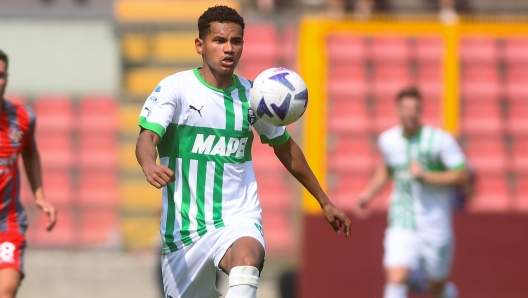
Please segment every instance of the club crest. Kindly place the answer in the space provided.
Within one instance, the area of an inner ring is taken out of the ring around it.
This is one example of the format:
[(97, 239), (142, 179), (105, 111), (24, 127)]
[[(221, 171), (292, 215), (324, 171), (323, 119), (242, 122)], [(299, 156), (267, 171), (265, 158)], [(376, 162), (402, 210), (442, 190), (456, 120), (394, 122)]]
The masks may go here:
[(18, 145), (22, 139), (24, 133), (15, 126), (13, 126), (10, 128), (9, 137), (10, 139), (14, 145)]

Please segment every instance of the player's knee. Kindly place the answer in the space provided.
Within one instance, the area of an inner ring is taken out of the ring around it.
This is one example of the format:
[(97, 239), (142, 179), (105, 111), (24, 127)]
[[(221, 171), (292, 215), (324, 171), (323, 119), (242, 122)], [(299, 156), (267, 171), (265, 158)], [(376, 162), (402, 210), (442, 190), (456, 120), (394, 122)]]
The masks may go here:
[(6, 287), (7, 286), (3, 286), (1, 287), (0, 288), (0, 298), (15, 298), (16, 291), (17, 287), (12, 286)]
[(445, 282), (439, 282), (431, 281), (429, 284), (429, 293), (435, 297), (439, 297), (443, 292), (444, 286), (445, 286)]
[(262, 261), (257, 255), (253, 254), (249, 255), (242, 256), (236, 263), (236, 266), (249, 266), (257, 268), (259, 268)]

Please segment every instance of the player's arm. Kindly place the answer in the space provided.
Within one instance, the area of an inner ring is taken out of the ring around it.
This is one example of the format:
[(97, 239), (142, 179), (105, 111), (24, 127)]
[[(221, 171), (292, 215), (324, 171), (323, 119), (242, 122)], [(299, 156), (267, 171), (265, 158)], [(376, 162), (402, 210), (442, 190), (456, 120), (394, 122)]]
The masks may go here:
[(156, 146), (161, 139), (159, 135), (151, 130), (143, 129), (138, 138), (136, 145), (136, 157), (149, 183), (158, 188), (164, 187), (170, 182), (175, 182), (175, 177), (174, 172), (165, 166), (156, 164), (157, 154)]
[(42, 181), (42, 174), (40, 156), (34, 138), (31, 132), (32, 140), (26, 149), (22, 151), (22, 159), (28, 180), (35, 198), (36, 205), (48, 215), (49, 221), (46, 227), (47, 231), (51, 231), (55, 225), (57, 217), (55, 208), (52, 205), (46, 198), (43, 190)]
[(412, 175), (416, 178), (428, 183), (440, 185), (463, 185), (467, 182), (468, 178), (468, 173), (464, 165), (462, 165), (458, 168), (444, 171), (431, 171), (424, 169), (418, 162), (414, 162), (410, 165), (409, 169)]
[(338, 234), (340, 233), (340, 228), (344, 225), (345, 236), (350, 237), (350, 231), (351, 223), (345, 213), (334, 205), (332, 203), (324, 192), (308, 164), (302, 151), (295, 141), (291, 137), (287, 141), (282, 144), (273, 146), (275, 154), (288, 171), (313, 195), (320, 205), (323, 211), (324, 216)]
[(361, 209), (365, 209), (370, 201), (374, 198), (377, 193), (388, 183), (390, 179), (390, 175), (388, 167), (384, 164), (381, 164), (376, 170), (365, 190), (358, 195), (358, 207)]

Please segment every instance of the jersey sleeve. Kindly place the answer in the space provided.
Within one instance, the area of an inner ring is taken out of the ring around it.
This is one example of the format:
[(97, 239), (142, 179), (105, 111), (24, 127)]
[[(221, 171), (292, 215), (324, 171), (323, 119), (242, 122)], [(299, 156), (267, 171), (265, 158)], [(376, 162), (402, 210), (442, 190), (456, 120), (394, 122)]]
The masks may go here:
[(287, 130), (285, 126), (274, 126), (261, 120), (257, 120), (253, 126), (260, 137), (261, 143), (266, 144), (270, 146), (276, 146), (281, 145), (285, 143), (290, 139), (290, 135)]
[(388, 162), (386, 146), (385, 147), (387, 137), (386, 133), (382, 133), (379, 137), (377, 142), (378, 144), (378, 148), (379, 154), (380, 154), (382, 159), (382, 163), (387, 166), (388, 166)]
[(464, 155), (460, 147), (456, 141), (449, 133), (445, 132), (442, 141), (440, 152), (440, 159), (446, 168), (452, 170), (460, 169), (464, 168), (466, 164), (466, 160)]
[(143, 129), (151, 130), (157, 134), (162, 138), (168, 126), (173, 120), (177, 105), (180, 99), (180, 95), (177, 89), (165, 78), (160, 83), (147, 99), (142, 108), (138, 124)]

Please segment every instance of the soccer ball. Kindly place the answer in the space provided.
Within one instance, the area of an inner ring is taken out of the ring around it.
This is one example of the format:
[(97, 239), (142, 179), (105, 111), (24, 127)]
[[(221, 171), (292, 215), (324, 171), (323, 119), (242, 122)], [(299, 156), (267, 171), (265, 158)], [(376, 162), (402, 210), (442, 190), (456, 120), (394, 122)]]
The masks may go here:
[(257, 76), (250, 91), (250, 106), (259, 119), (276, 126), (281, 126), (290, 124), (298, 120), (306, 110), (308, 102), (308, 92), (305, 84), (302, 78), (295, 72), (285, 68), (271, 68), (264, 71)]

